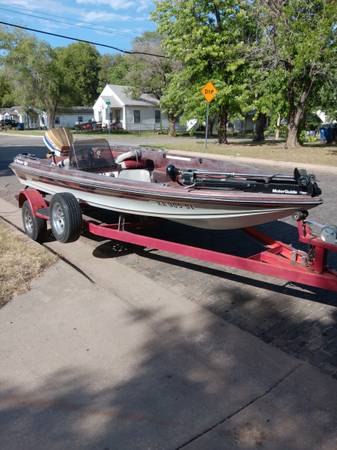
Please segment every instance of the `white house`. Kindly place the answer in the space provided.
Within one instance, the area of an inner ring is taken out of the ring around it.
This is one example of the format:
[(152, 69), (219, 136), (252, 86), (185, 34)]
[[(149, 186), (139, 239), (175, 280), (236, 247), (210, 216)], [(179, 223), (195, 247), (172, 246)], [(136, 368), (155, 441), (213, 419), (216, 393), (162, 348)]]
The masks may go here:
[(0, 120), (7, 119), (11, 119), (19, 123), (24, 124), (25, 128), (39, 128), (40, 124), (40, 117), (41, 111), (35, 108), (31, 107), (13, 106), (14, 107), (2, 108), (0, 111)]
[(326, 113), (320, 110), (319, 110), (315, 112), (317, 113), (316, 114), (319, 118), (323, 124), (333, 124), (337, 123), (337, 121), (333, 119)]
[(106, 125), (120, 123), (123, 129), (128, 130), (141, 131), (167, 129), (168, 125), (167, 114), (160, 112), (159, 100), (148, 94), (142, 94), (139, 98), (133, 99), (130, 93), (130, 87), (117, 85), (107, 84), (93, 106), (95, 121)]
[[(76, 106), (72, 107), (59, 107), (56, 112), (55, 121), (55, 127), (60, 127), (73, 128), (76, 124), (85, 123), (94, 120), (92, 108), (84, 106)], [(46, 125), (48, 126), (48, 122)]]
[[(45, 112), (32, 107), (13, 106), (13, 107), (0, 109), (0, 120), (5, 119), (12, 119), (19, 123), (23, 123), (26, 128), (49, 128), (49, 121), (48, 114)], [(94, 120), (92, 107), (83, 106), (76, 106), (72, 107), (59, 107), (56, 112), (55, 121), (55, 127), (60, 127), (73, 128), (76, 124), (83, 123)]]

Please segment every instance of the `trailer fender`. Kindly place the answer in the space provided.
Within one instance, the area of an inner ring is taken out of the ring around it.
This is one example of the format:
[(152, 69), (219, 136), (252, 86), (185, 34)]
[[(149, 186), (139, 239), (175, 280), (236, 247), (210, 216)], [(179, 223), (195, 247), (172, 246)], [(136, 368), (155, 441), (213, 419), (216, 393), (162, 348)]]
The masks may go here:
[(23, 205), (26, 200), (28, 201), (30, 206), (33, 213), (36, 214), (36, 211), (40, 209), (47, 208), (48, 206), (47, 202), (46, 201), (40, 192), (34, 189), (26, 188), (28, 189), (23, 190), (19, 193), (18, 200), (19, 206), (21, 209)]

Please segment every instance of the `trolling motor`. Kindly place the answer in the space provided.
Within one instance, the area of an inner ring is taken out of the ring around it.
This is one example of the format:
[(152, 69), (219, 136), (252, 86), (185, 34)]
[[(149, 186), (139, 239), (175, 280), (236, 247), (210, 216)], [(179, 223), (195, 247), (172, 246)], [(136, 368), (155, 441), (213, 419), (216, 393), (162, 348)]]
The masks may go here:
[(306, 171), (295, 168), (293, 176), (277, 174), (268, 175), (260, 174), (233, 173), (221, 172), (193, 169), (180, 169), (171, 164), (166, 167), (166, 172), (170, 179), (186, 187), (200, 189), (222, 189), (227, 188), (241, 190), (245, 192), (270, 193), (292, 195), (309, 195), (313, 197), (321, 195), (321, 190), (317, 184), (315, 175), (306, 173)]
[(305, 190), (307, 190), (307, 194), (312, 196), (313, 197), (319, 196), (322, 192), (318, 185), (316, 181), (316, 178), (314, 174), (307, 174), (306, 170), (294, 168), (294, 179), (298, 184), (301, 187)]

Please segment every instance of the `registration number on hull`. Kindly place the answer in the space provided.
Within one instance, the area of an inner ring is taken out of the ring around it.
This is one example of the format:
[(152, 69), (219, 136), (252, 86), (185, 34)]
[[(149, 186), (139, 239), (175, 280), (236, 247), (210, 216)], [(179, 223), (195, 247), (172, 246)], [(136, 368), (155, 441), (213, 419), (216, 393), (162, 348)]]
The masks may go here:
[(193, 205), (191, 204), (175, 202), (167, 201), (159, 201), (156, 203), (160, 206), (161, 206), (178, 209), (188, 209), (190, 210), (195, 209)]

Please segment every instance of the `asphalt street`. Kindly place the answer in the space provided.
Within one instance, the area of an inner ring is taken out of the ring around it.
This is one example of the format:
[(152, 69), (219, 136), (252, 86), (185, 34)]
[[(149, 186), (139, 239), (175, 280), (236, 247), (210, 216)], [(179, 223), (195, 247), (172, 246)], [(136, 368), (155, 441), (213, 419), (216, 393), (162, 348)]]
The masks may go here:
[[(199, 264), (185, 258), (174, 257), (165, 253), (130, 248), (124, 253), (118, 253), (119, 264), (129, 267), (152, 280), (175, 295), (181, 295), (215, 314), (220, 319), (235, 325), (264, 341), (300, 359), (308, 362), (328, 374), (337, 378), (337, 294), (297, 286), (274, 279), (249, 274), (234, 270)], [(208, 232), (181, 226), (164, 223), (160, 231), (160, 236), (166, 236), (186, 242), (220, 250), (226, 250), (242, 255), (248, 255), (257, 250), (252, 241), (244, 239), (241, 231), (227, 232)], [(40, 138), (0, 136), (0, 197), (15, 205), (15, 195), (21, 187), (9, 170), (8, 165), (16, 154), (26, 152), (41, 156), (45, 154), (45, 148)], [(336, 175), (315, 171), (323, 192), (324, 205), (315, 209), (309, 216), (323, 223), (337, 223), (336, 199), (337, 195)], [(94, 264), (95, 260), (115, 258), (116, 254), (110, 241), (100, 241), (82, 236), (81, 240), (86, 246), (88, 254)], [(273, 236), (290, 243), (295, 242), (297, 234), (295, 225), (290, 219), (263, 226), (262, 228)], [(263, 167), (265, 171), (280, 172), (280, 165), (272, 167)], [(148, 139), (141, 139), (140, 143), (145, 144), (149, 143)], [(118, 137), (115, 142), (121, 142), (122, 138)], [(289, 168), (283, 171), (289, 173)]]

